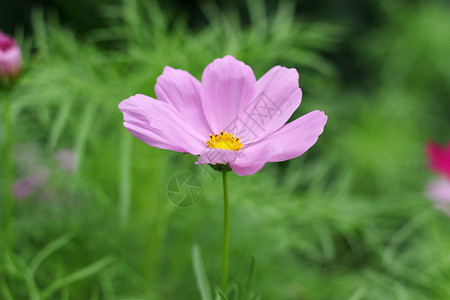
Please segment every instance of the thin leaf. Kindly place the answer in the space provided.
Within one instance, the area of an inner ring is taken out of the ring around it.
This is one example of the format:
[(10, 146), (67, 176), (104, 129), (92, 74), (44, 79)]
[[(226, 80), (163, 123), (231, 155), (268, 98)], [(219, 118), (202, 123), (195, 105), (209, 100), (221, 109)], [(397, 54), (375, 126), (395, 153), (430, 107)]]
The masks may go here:
[(0, 286), (1, 290), (2, 299), (9, 300), (14, 300), (14, 299), (6, 283), (7, 282), (3, 282)]
[(243, 292), (243, 298), (241, 299), (246, 300), (251, 298), (253, 285), (255, 274), (255, 260), (254, 256), (252, 256), (250, 264), (249, 275), (247, 279), (247, 282)]
[(80, 121), (80, 125), (76, 139), (75, 144), (75, 148), (78, 159), (78, 163), (76, 172), (78, 173), (82, 164), (82, 160), (84, 159), (84, 152), (87, 141), (90, 133), (92, 129), (92, 124), (97, 115), (95, 115), (97, 108), (95, 102), (89, 102), (86, 106)]
[(217, 292), (217, 297), (218, 295), (217, 299), (224, 300), (229, 300), (229, 298), (220, 290), (215, 291)]
[(59, 279), (55, 281), (51, 284), (43, 291), (41, 295), (42, 299), (45, 299), (51, 296), (52, 294), (68, 285), (73, 283), (87, 278), (101, 271), (105, 268), (112, 263), (113, 259), (112, 257), (106, 257), (82, 269), (63, 278)]
[(35, 280), (34, 275), (29, 267), (25, 261), (22, 257), (13, 253), (13, 257), (8, 257), (8, 258), (15, 269), (19, 271), (20, 275), (20, 277), (22, 277), (26, 284), (28, 292), (29, 299), (32, 300), (40, 300), (39, 294), (39, 290), (36, 284)]
[(49, 142), (49, 148), (53, 150), (56, 146), (63, 131), (70, 117), (70, 114), (72, 103), (71, 101), (63, 101), (60, 107), (58, 115), (56, 119), (53, 123), (51, 127)]
[(349, 300), (358, 300), (363, 299), (363, 298), (366, 293), (366, 289), (362, 287), (358, 288), (350, 297)]
[(204, 265), (201, 255), (199, 247), (196, 245), (192, 248), (192, 256), (194, 272), (196, 277), (197, 284), (201, 297), (202, 300), (213, 300), (210, 286)]
[[(229, 295), (230, 295), (230, 299), (237, 300), (240, 298), (240, 290), (239, 286), (235, 283), (233, 283), (231, 287)], [(232, 299), (231, 296), (231, 295), (233, 295)]]
[(34, 274), (42, 262), (49, 256), (57, 250), (68, 243), (73, 237), (73, 235), (68, 233), (65, 234), (57, 238), (48, 244), (42, 249), (37, 253), (30, 263), (29, 267), (33, 274)]

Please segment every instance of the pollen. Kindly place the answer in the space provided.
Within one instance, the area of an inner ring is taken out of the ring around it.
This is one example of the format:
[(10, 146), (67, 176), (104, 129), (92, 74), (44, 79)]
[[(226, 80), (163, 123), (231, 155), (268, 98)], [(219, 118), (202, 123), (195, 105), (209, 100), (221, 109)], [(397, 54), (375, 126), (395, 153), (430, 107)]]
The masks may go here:
[(205, 141), (209, 147), (210, 148), (218, 148), (232, 150), (238, 151), (242, 146), (242, 145), (239, 141), (239, 137), (233, 137), (233, 135), (226, 132), (221, 131), (221, 133), (219, 134), (213, 134), (215, 135), (210, 134), (210, 140)]

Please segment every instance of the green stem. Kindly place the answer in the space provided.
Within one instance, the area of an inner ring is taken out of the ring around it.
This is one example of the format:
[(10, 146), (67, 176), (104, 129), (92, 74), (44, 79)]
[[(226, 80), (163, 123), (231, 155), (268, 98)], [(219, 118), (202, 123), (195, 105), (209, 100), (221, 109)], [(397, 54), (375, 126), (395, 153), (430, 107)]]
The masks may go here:
[(12, 248), (13, 238), (13, 225), (14, 203), (12, 192), (12, 183), (14, 174), (12, 156), (12, 148), (13, 142), (12, 131), (12, 127), (9, 96), (8, 94), (9, 90), (8, 87), (2, 92), (3, 116), (3, 128), (4, 132), (3, 137), (2, 153), (1, 153), (3, 164), (2, 168), (3, 174), (3, 188), (2, 186), (4, 203), (2, 205), (4, 209), (3, 216), (4, 221), (2, 225), (4, 242), (6, 241), (5, 245), (7, 249), (9, 244)]
[(229, 212), (228, 191), (227, 176), (227, 172), (222, 172), (223, 186), (224, 208), (224, 233), (223, 238), (222, 261), (222, 265), (221, 284), (222, 290), (225, 291), (227, 287), (228, 281), (228, 265), (229, 243)]

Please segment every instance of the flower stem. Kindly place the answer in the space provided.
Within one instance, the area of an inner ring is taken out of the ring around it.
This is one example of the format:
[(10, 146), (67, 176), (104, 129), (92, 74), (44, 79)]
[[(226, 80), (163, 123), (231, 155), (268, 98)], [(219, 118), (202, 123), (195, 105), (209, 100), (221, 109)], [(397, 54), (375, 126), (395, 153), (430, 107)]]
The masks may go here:
[(223, 187), (224, 209), (224, 231), (223, 238), (222, 261), (222, 268), (221, 281), (221, 285), (223, 292), (227, 288), (228, 280), (228, 265), (229, 243), (229, 212), (228, 191), (227, 176), (227, 172), (222, 172)]
[(3, 178), (2, 197), (4, 201), (2, 205), (3, 209), (3, 220), (2, 233), (6, 248), (10, 245), (12, 248), (13, 238), (13, 224), (14, 204), (12, 192), (12, 183), (14, 174), (12, 156), (12, 147), (13, 143), (11, 118), (9, 94), (9, 86), (6, 86), (4, 90), (2, 91), (0, 86), (0, 92), (2, 97), (1, 101), (3, 105), (3, 142), (1, 155), (3, 163), (2, 168)]

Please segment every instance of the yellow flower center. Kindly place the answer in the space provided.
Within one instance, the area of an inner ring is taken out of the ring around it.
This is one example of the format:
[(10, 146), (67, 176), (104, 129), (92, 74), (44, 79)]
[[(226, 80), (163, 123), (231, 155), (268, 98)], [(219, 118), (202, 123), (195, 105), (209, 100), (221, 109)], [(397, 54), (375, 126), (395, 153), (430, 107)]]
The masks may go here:
[(216, 134), (214, 135), (210, 134), (210, 140), (205, 141), (209, 147), (210, 148), (218, 148), (238, 151), (242, 146), (242, 145), (239, 141), (239, 137), (233, 137), (233, 135), (226, 132), (221, 131), (220, 135)]

